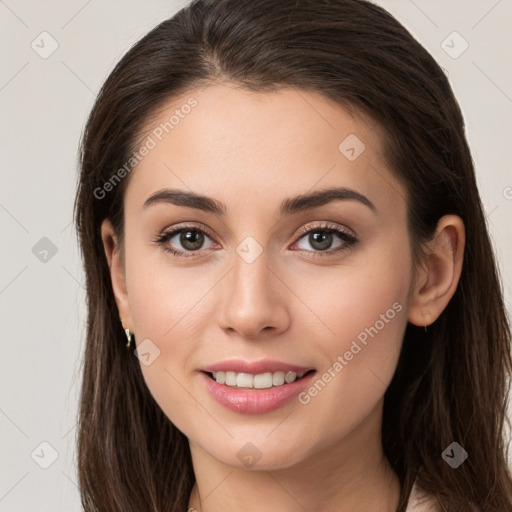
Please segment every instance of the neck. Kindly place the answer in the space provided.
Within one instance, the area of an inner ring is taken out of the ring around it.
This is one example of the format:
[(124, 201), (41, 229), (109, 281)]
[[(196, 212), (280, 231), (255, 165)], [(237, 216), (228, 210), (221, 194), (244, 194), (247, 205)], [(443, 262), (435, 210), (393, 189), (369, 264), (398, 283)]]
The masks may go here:
[(351, 512), (355, 510), (364, 510), (370, 512), (395, 512), (399, 502), (400, 484), (397, 475), (393, 472), (382, 451), (380, 431), (382, 408), (382, 403), (366, 419), (344, 438), (314, 451), (308, 458), (291, 467), (268, 470), (250, 470), (235, 468), (215, 459), (193, 442), (190, 446), (196, 480), (189, 502), (189, 510), (200, 512), (221, 512), (232, 511), (259, 512), (263, 510), (279, 510), (283, 512), (295, 512), (299, 510), (330, 512)]

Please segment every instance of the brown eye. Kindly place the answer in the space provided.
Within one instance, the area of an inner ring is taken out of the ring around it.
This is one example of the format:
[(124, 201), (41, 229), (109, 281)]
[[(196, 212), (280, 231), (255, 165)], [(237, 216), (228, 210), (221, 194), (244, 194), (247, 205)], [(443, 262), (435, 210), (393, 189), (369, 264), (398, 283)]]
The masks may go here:
[(202, 249), (211, 247), (213, 243), (210, 246), (204, 247), (205, 241), (213, 238), (204, 230), (194, 226), (182, 226), (184, 227), (175, 228), (163, 233), (154, 240), (167, 251), (175, 255), (187, 257), (188, 256), (192, 256), (194, 252), (198, 252)]
[(197, 230), (184, 230), (180, 234), (179, 240), (181, 244), (186, 250), (190, 250), (192, 251), (200, 249), (204, 242), (204, 234)]
[(308, 241), (311, 246), (315, 249), (321, 251), (329, 249), (333, 242), (334, 236), (333, 238), (332, 232), (322, 231), (311, 232), (308, 236)]
[(350, 234), (341, 228), (331, 224), (309, 228), (302, 228), (299, 233), (300, 237), (296, 244), (300, 250), (311, 252), (316, 256), (331, 255), (347, 249), (356, 244), (358, 240), (354, 235)]

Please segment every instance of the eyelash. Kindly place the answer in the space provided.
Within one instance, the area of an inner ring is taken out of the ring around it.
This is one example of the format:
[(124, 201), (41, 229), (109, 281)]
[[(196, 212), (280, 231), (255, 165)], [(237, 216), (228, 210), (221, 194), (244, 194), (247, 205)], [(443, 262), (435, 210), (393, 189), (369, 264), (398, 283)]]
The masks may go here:
[[(299, 252), (306, 252), (314, 254), (313, 258), (320, 257), (327, 257), (339, 253), (344, 252), (358, 243), (359, 239), (338, 226), (327, 222), (321, 225), (312, 227), (302, 227), (296, 235), (297, 239), (295, 243), (301, 239), (306, 235), (313, 232), (336, 233), (345, 244), (337, 248), (323, 251), (317, 250), (309, 251), (311, 250), (298, 249)], [(169, 246), (167, 242), (176, 235), (184, 231), (193, 231), (201, 233), (208, 236), (209, 238), (214, 239), (208, 230), (192, 225), (185, 225), (162, 233), (156, 236), (154, 240), (156, 244), (161, 245), (164, 250), (178, 257), (194, 257), (201, 251), (180, 251)]]

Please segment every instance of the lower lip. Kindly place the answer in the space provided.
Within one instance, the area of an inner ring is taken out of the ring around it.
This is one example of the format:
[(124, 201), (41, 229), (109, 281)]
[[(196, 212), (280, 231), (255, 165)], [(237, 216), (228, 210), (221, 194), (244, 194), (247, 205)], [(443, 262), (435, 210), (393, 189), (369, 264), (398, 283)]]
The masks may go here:
[(212, 397), (219, 403), (230, 410), (241, 413), (250, 414), (258, 414), (272, 411), (277, 409), (289, 402), (308, 386), (316, 372), (312, 372), (300, 379), (292, 383), (265, 389), (244, 389), (232, 387), (217, 383), (205, 373), (201, 372), (207, 388)]

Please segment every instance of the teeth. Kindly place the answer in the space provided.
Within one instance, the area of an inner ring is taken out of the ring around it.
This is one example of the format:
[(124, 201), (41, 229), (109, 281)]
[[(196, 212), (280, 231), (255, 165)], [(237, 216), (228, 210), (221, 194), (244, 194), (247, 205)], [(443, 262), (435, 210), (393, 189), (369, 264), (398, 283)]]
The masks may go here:
[(285, 375), (285, 382), (288, 383), (294, 382), (296, 379), (297, 375), (295, 372), (291, 371)]
[(228, 372), (225, 373), (225, 384), (229, 386), (236, 386), (236, 374), (237, 373), (228, 371)]
[(272, 374), (272, 383), (274, 386), (278, 386), (284, 384), (285, 380), (285, 374), (283, 371), (279, 371)]
[(273, 373), (269, 372), (255, 375), (247, 373), (238, 373), (230, 371), (225, 372), (221, 371), (211, 373), (214, 379), (217, 383), (226, 385), (232, 387), (244, 388), (265, 389), (291, 383), (301, 378), (306, 372), (297, 373), (293, 371), (286, 372), (278, 371)]
[(251, 374), (243, 373), (238, 373), (236, 376), (236, 386), (239, 387), (253, 387), (253, 377)]

